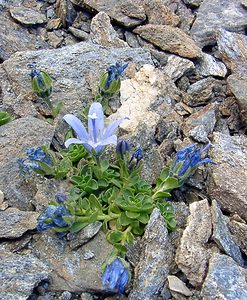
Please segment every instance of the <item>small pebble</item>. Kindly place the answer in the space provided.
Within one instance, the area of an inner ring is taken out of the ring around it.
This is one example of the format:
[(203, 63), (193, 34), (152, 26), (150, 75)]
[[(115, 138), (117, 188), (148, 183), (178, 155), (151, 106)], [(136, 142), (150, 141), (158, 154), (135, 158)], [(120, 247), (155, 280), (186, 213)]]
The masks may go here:
[(89, 260), (93, 258), (95, 256), (93, 251), (89, 250), (85, 252), (83, 256), (84, 260)]

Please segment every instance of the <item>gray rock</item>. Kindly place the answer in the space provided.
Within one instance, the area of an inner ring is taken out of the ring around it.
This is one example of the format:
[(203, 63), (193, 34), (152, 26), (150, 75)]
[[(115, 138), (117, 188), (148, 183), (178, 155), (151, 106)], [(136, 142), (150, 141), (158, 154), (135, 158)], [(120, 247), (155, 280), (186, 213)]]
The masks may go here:
[(246, 256), (247, 254), (247, 224), (242, 222), (238, 222), (237, 220), (230, 220), (230, 223), (229, 221), (228, 226), (231, 232), (236, 243), (245, 254)]
[(64, 27), (72, 25), (76, 17), (77, 13), (75, 9), (70, 0), (57, 0), (56, 3), (56, 13), (57, 15), (60, 19)]
[(245, 270), (240, 267), (229, 257), (225, 255), (215, 254), (210, 260), (208, 273), (206, 278), (201, 292), (203, 299), (212, 300), (218, 299), (233, 300), (240, 299), (238, 300), (243, 300), (247, 298), (247, 285), (245, 277)]
[(15, 120), (7, 124), (0, 127), (0, 189), (4, 192), (6, 200), (10, 206), (14, 206), (23, 210), (32, 210), (32, 200), (36, 191), (35, 184), (31, 180), (28, 184), (23, 177), (19, 175), (19, 171), (17, 161), (18, 158), (25, 157), (25, 149), (44, 145), (49, 147), (54, 133), (54, 128), (47, 123), (38, 119), (32, 117), (28, 117)]
[(210, 198), (215, 199), (220, 205), (222, 210), (233, 213), (236, 213), (245, 220), (247, 220), (247, 212), (246, 208), (247, 202), (246, 196), (247, 192), (246, 182), (247, 178), (247, 139), (244, 135), (236, 136), (231, 136), (217, 132), (213, 133), (213, 144), (214, 146), (211, 151), (211, 159), (218, 164), (211, 170), (211, 174), (208, 186), (208, 191)]
[(246, 36), (221, 30), (219, 34), (218, 43), (219, 52), (224, 62), (231, 71), (232, 75), (228, 77), (227, 82), (230, 89), (236, 98), (238, 102), (242, 119), (245, 124), (247, 124), (247, 82), (246, 78), (247, 62), (247, 38)]
[(163, 0), (143, 0), (143, 4), (148, 21), (149, 24), (164, 25), (170, 25), (175, 27), (178, 25), (179, 21), (179, 17), (167, 6), (161, 1)]
[[(30, 79), (28, 75), (30, 72), (26, 65), (31, 62), (35, 61), (40, 69), (46, 70), (54, 79), (54, 92), (50, 100), (54, 103), (63, 102), (65, 111), (70, 113), (81, 112), (83, 108), (92, 103), (92, 89), (94, 93), (98, 82), (100, 74), (106, 70), (109, 66), (118, 62), (123, 63), (132, 62), (140, 66), (146, 63), (152, 64), (150, 53), (148, 51), (141, 49), (122, 48), (106, 49), (95, 44), (82, 42), (75, 45), (52, 50), (45, 51), (18, 53), (6, 61), (0, 66), (4, 71), (4, 79), (2, 82), (3, 105), (6, 101), (15, 103), (16, 95), (24, 97), (28, 93), (30, 93)], [(13, 91), (10, 94), (9, 90)]]
[(191, 137), (196, 141), (200, 143), (207, 143), (209, 142), (208, 135), (208, 134), (205, 129), (203, 125), (199, 125), (195, 127), (190, 131), (190, 137)]
[(47, 35), (48, 39), (48, 43), (54, 48), (56, 48), (60, 47), (64, 39), (64, 38), (60, 36), (56, 36), (58, 35), (53, 31), (54, 32), (48, 32)]
[[(207, 136), (211, 133), (212, 133), (216, 123), (216, 113), (217, 105), (213, 103), (214, 104), (209, 104), (202, 109), (199, 110), (199, 111), (192, 114), (186, 119), (182, 127), (183, 133), (187, 136), (191, 136), (191, 135), (195, 136), (195, 134), (194, 130), (198, 130), (202, 131), (201, 136), (205, 138), (205, 134), (206, 132)], [(196, 127), (198, 126), (203, 126), (205, 133), (203, 132), (201, 127)]]
[(166, 277), (168, 278), (169, 288), (170, 290), (186, 296), (188, 296), (186, 297), (192, 296), (193, 293), (188, 289), (184, 282), (179, 279), (178, 277), (169, 275), (171, 276)]
[(1, 300), (24, 300), (28, 298), (32, 293), (33, 289), (43, 280), (48, 280), (50, 276), (50, 271), (46, 264), (45, 264), (38, 259), (32, 255), (27, 255), (23, 256), (1, 251), (0, 258), (1, 258), (0, 271), (0, 296)]
[(213, 238), (214, 240), (217, 244), (223, 251), (234, 259), (240, 266), (244, 266), (244, 261), (243, 259), (239, 248), (234, 241), (228, 228), (223, 215), (217, 203), (217, 201), (213, 200), (212, 202), (212, 206), (211, 210), (212, 214), (213, 234)]
[(44, 48), (48, 48), (50, 46), (46, 42), (41, 39), (39, 35), (29, 33), (28, 29), (23, 27), (20, 25), (12, 21), (9, 17), (7, 13), (1, 11), (0, 16), (0, 60), (4, 61), (7, 59), (14, 53), (18, 51), (30, 50), (34, 50), (40, 48), (40, 47)]
[(70, 240), (68, 244), (71, 249), (74, 250), (79, 247), (85, 244), (91, 239), (98, 233), (102, 226), (102, 223), (98, 221), (94, 222), (95, 223), (90, 224), (83, 229)]
[(71, 27), (68, 28), (68, 31), (71, 33), (77, 38), (84, 41), (85, 40), (87, 40), (89, 36), (85, 31), (75, 28), (71, 26)]
[(247, 24), (246, 11), (241, 5), (239, 0), (204, 0), (200, 6), (197, 12), (197, 17), (191, 29), (191, 34), (193, 38), (200, 47), (202, 47), (215, 44), (217, 31), (220, 29), (228, 29), (226, 30), (242, 33), (244, 33)]
[(225, 77), (227, 73), (227, 69), (225, 65), (221, 62), (216, 60), (213, 56), (206, 53), (203, 53), (203, 54), (202, 58), (198, 60), (195, 64), (197, 68), (197, 71), (200, 75), (205, 76), (210, 76)]
[(190, 106), (199, 106), (204, 104), (204, 105), (208, 102), (213, 98), (213, 91), (215, 84), (215, 79), (211, 77), (208, 77), (197, 81), (188, 87), (187, 93), (192, 97), (188, 98), (191, 100), (187, 103)]
[(108, 15), (104, 12), (100, 12), (92, 19), (91, 26), (91, 37), (93, 42), (103, 46), (106, 47), (114, 47), (119, 48), (128, 47), (128, 44), (119, 38), (117, 33), (114, 29), (110, 22), (110, 19)]
[(21, 6), (17, 6), (19, 7), (14, 7), (10, 8), (10, 13), (13, 18), (19, 22), (25, 25), (43, 24), (47, 22), (45, 15), (42, 14), (32, 9)]
[(246, 9), (247, 7), (247, 0), (243, 0), (241, 1), (241, 5), (243, 5)]
[(128, 299), (133, 300), (139, 300), (158, 299), (158, 293), (160, 292), (169, 273), (172, 257), (172, 247), (169, 238), (167, 229), (163, 218), (159, 210), (155, 208), (151, 216), (148, 224), (145, 231), (142, 241), (140, 260), (138, 264), (135, 269), (134, 284), (133, 289), (130, 294)]
[(131, 32), (127, 31), (124, 33), (126, 41), (130, 47), (136, 48), (140, 47), (140, 44), (139, 44), (137, 36)]
[(6, 238), (10, 239), (17, 238), (21, 237), (26, 231), (31, 230), (36, 228), (38, 213), (34, 212), (29, 212), (21, 211), (17, 209), (13, 208), (10, 208), (4, 211), (0, 211), (0, 238)]
[(110, 0), (106, 1), (102, 0), (96, 0), (98, 1), (91, 0), (77, 1), (73, 0), (74, 3), (85, 6), (98, 12), (104, 11), (114, 20), (122, 25), (126, 27), (133, 27), (142, 23), (146, 18), (144, 9), (142, 5), (142, 1), (138, 0), (134, 2), (129, 0), (120, 0), (116, 2), (115, 0)]
[(96, 298), (92, 297), (94, 296), (88, 293), (83, 293), (80, 295), (80, 299), (83, 300), (93, 300)]
[(59, 298), (59, 300), (71, 300), (72, 298), (72, 294), (68, 291), (64, 291)]
[(212, 227), (211, 213), (209, 205), (207, 199), (196, 202), (193, 202), (190, 206), (190, 216), (188, 217), (187, 226), (184, 231), (176, 255), (176, 262), (179, 268), (186, 276), (192, 285), (196, 287), (201, 285), (206, 274), (207, 267), (209, 256), (209, 254), (205, 246), (211, 235)]
[[(103, 263), (111, 253), (114, 247), (108, 243), (104, 234), (100, 232), (86, 244), (79, 248), (75, 251), (71, 251), (67, 241), (63, 239), (59, 239), (53, 232), (48, 232), (38, 236), (36, 236), (36, 241), (34, 241), (32, 245), (33, 251), (40, 259), (48, 264), (52, 270), (51, 276), (52, 280), (50, 287), (49, 286), (50, 291), (67, 291), (75, 293), (80, 293), (89, 291), (98, 293), (103, 291), (101, 280), (101, 267)], [(94, 252), (94, 257), (88, 260), (84, 260), (84, 255), (89, 251)]]
[(163, 50), (168, 51), (172, 53), (177, 54), (183, 57), (190, 58), (196, 58), (201, 57), (201, 50), (194, 42), (190, 37), (190, 36), (183, 32), (181, 29), (166, 25), (157, 25), (147, 24), (149, 25), (140, 26), (133, 30), (133, 32), (138, 34), (144, 39), (152, 43), (157, 46)]
[(163, 69), (164, 72), (174, 81), (175, 81), (180, 78), (187, 73), (195, 69), (194, 63), (191, 61), (187, 59), (185, 59), (175, 55), (169, 55), (167, 61), (167, 63)]

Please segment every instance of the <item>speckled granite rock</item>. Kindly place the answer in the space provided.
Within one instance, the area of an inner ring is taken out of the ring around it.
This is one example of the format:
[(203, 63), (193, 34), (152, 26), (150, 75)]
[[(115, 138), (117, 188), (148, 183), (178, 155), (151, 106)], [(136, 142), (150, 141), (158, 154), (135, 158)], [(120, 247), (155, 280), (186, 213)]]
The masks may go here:
[(211, 213), (209, 205), (207, 199), (197, 202), (193, 202), (190, 206), (190, 216), (188, 217), (187, 226), (184, 231), (176, 255), (176, 262), (178, 266), (186, 276), (190, 282), (194, 286), (200, 286), (202, 283), (206, 274), (207, 267), (209, 255), (205, 246), (211, 235), (212, 227)]
[(244, 269), (240, 267), (229, 257), (225, 255), (214, 254), (210, 260), (209, 264), (209, 268), (207, 276), (203, 285), (202, 292), (201, 292), (203, 299), (212, 300), (218, 299), (233, 300), (240, 299), (238, 300), (243, 300), (247, 298), (247, 292), (246, 273)]
[(138, 264), (135, 269), (134, 284), (133, 289), (130, 294), (128, 299), (133, 300), (141, 300), (158, 299), (157, 296), (159, 292), (162, 288), (169, 271), (172, 258), (172, 247), (169, 238), (167, 229), (165, 226), (164, 220), (160, 213), (159, 209), (154, 209), (149, 221), (142, 239), (140, 259)]
[(208, 45), (214, 45), (217, 39), (216, 37), (218, 29), (226, 29), (230, 31), (236, 31), (234, 32), (244, 33), (247, 24), (246, 11), (242, 5), (241, 5), (239, 0), (204, 0), (200, 6), (197, 12), (197, 17), (191, 29), (191, 34), (196, 43), (201, 47)]
[(0, 300), (25, 300), (31, 295), (34, 288), (43, 280), (49, 280), (51, 270), (47, 266), (47, 265), (34, 256), (29, 254), (24, 256), (1, 251), (0, 256), (1, 261), (0, 268)]
[(29, 212), (21, 211), (17, 209), (13, 208), (10, 208), (4, 211), (0, 211), (0, 238), (5, 238), (12, 239), (21, 237), (26, 231), (31, 230), (36, 228), (37, 221), (36, 221), (39, 214), (35, 212)]
[(209, 196), (214, 199), (219, 203), (222, 210), (233, 213), (237, 212), (243, 219), (247, 220), (247, 209), (246, 211), (247, 201), (246, 197), (247, 193), (246, 179), (247, 181), (247, 140), (245, 136), (232, 136), (216, 132), (213, 135), (213, 144), (214, 146), (211, 151), (211, 159), (218, 165), (211, 169), (211, 174), (208, 188)]
[(241, 254), (240, 250), (236, 243), (235, 243), (231, 234), (224, 219), (224, 217), (216, 201), (214, 199), (212, 202), (212, 206), (211, 210), (212, 214), (213, 234), (213, 236), (212, 236), (214, 240), (223, 251), (234, 259), (240, 266), (244, 266), (244, 261)]

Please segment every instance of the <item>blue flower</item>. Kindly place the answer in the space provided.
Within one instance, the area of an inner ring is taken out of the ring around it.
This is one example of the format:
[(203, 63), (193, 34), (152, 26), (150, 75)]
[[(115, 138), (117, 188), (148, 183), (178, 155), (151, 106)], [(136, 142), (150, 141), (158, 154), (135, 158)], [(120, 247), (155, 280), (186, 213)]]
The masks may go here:
[(70, 214), (64, 205), (65, 204), (60, 204), (59, 206), (51, 205), (48, 206), (42, 214), (38, 217), (37, 221), (38, 223), (36, 228), (38, 232), (41, 232), (51, 228), (62, 227), (66, 227), (68, 224), (64, 221), (63, 216), (69, 216)]
[(88, 133), (80, 120), (76, 117), (74, 115), (70, 114), (65, 115), (63, 119), (73, 128), (78, 137), (79, 138), (71, 138), (66, 141), (64, 146), (69, 147), (70, 144), (83, 144), (86, 149), (90, 152), (95, 152), (98, 154), (102, 152), (106, 145), (113, 144), (117, 145), (117, 137), (115, 133), (118, 127), (126, 118), (120, 119), (114, 121), (104, 129), (104, 114), (103, 109), (101, 104), (95, 101), (91, 106), (89, 110), (88, 119)]
[(37, 147), (36, 149), (32, 148), (27, 148), (26, 150), (27, 158), (31, 161), (40, 161), (45, 163), (49, 165), (53, 164), (52, 163), (52, 160), (50, 156), (44, 150), (43, 151), (41, 147)]
[(107, 69), (108, 75), (106, 83), (106, 88), (109, 88), (111, 84), (113, 81), (118, 79), (124, 72), (128, 65), (129, 64), (120, 65), (122, 64), (116, 63), (116, 65), (113, 65), (111, 66)]
[(128, 142), (124, 140), (120, 140), (117, 144), (116, 149), (116, 151), (121, 157), (123, 159), (126, 153), (130, 152), (130, 146)]
[(111, 264), (107, 265), (107, 266), (102, 276), (102, 284), (105, 290), (123, 294), (126, 286), (128, 284), (129, 278), (129, 273), (127, 269), (124, 266), (120, 258), (116, 258)]
[(45, 163), (49, 165), (52, 165), (52, 160), (49, 154), (48, 154), (40, 147), (39, 147), (35, 149), (33, 148), (28, 148), (26, 149), (26, 153), (27, 157), (25, 158), (21, 158), (17, 159), (17, 161), (19, 168), (20, 172), (22, 175), (26, 175), (31, 174), (33, 170), (36, 171), (42, 171), (42, 169), (39, 164), (39, 162)]
[(171, 176), (175, 176), (179, 177), (182, 181), (186, 179), (197, 167), (205, 163), (208, 163), (215, 164), (210, 158), (206, 157), (202, 157), (204, 152), (210, 148), (211, 144), (209, 144), (205, 147), (203, 149), (199, 149), (196, 144), (193, 144), (183, 148), (176, 153), (176, 156), (170, 171)]

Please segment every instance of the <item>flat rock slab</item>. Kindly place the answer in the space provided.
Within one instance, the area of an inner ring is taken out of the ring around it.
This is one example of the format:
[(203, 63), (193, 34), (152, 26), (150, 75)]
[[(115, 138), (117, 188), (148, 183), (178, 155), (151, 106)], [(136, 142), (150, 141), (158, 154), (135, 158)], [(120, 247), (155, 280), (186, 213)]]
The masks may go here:
[(238, 136), (231, 136), (217, 132), (213, 134), (213, 146), (211, 150), (211, 159), (218, 164), (211, 169), (210, 180), (208, 186), (208, 192), (211, 199), (215, 199), (223, 210), (232, 213), (236, 213), (244, 219), (247, 220), (247, 197), (246, 199), (247, 191), (247, 139), (244, 135)]
[(0, 300), (25, 300), (31, 295), (34, 288), (43, 280), (49, 280), (50, 275), (50, 271), (46, 264), (42, 262), (33, 255), (27, 255), (23, 256), (1, 251), (0, 256), (1, 261), (0, 268)]
[(141, 24), (146, 18), (145, 11), (142, 5), (142, 1), (138, 0), (134, 2), (129, 0), (117, 0), (119, 1), (111, 0), (106, 1), (104, 0), (84, 0), (82, 4), (81, 1), (73, 1), (80, 5), (84, 6), (98, 12), (103, 11), (105, 12), (114, 20), (126, 27), (133, 27)]
[(213, 235), (213, 239), (223, 251), (234, 259), (240, 266), (244, 266), (244, 261), (241, 254), (240, 250), (236, 243), (235, 243), (231, 234), (228, 228), (223, 215), (216, 201), (214, 199), (212, 202), (212, 207), (211, 209), (212, 213)]
[(247, 285), (245, 277), (245, 269), (240, 267), (229, 257), (225, 255), (214, 254), (209, 263), (209, 268), (207, 276), (203, 285), (202, 292), (201, 292), (203, 299), (212, 300), (218, 299), (233, 300), (242, 300), (247, 299)]
[(211, 235), (212, 227), (212, 221), (210, 208), (207, 199), (196, 202), (193, 202), (190, 206), (190, 216), (188, 217), (187, 226), (184, 231), (176, 255), (176, 262), (179, 268), (186, 276), (190, 282), (194, 286), (199, 286), (201, 285), (206, 274), (207, 267), (209, 255), (205, 246)]
[(32, 25), (39, 24), (43, 24), (47, 22), (46, 17), (45, 15), (38, 12), (30, 8), (28, 8), (21, 6), (17, 6), (19, 7), (11, 7), (10, 9), (10, 13), (13, 18), (19, 22), (25, 25)]
[[(100, 76), (111, 65), (115, 65), (117, 61), (122, 64), (127, 63), (134, 63), (138, 66), (148, 63), (152, 64), (151, 56), (149, 52), (143, 49), (137, 48), (133, 49), (129, 48), (107, 48), (91, 43), (82, 42), (74, 45), (52, 50), (45, 50), (17, 53), (8, 60), (4, 62), (1, 66), (4, 72), (2, 84), (3, 104), (10, 106), (10, 110), (16, 101), (16, 95), (22, 98), (23, 104), (27, 103), (26, 95), (30, 92), (30, 78), (28, 75), (31, 71), (26, 65), (35, 61), (40, 69), (49, 73), (54, 79), (54, 92), (50, 100), (54, 103), (63, 102), (65, 111), (70, 113), (81, 112), (83, 108), (92, 103), (92, 90), (95, 92)], [(11, 94), (9, 91), (11, 88)]]
[(74, 251), (71, 250), (66, 240), (58, 238), (55, 233), (50, 231), (42, 234), (36, 237), (36, 241), (33, 242), (33, 251), (41, 260), (48, 264), (52, 271), (51, 275), (52, 279), (50, 287), (50, 291), (68, 291), (78, 293), (87, 291), (102, 292), (103, 288), (101, 282), (101, 276), (102, 274), (101, 269), (102, 265), (111, 253), (114, 247), (106, 241), (106, 238), (103, 232), (99, 232), (91, 241)]
[(49, 147), (53, 137), (54, 132), (54, 128), (48, 123), (33, 117), (29, 117), (25, 118), (20, 118), (0, 127), (0, 188), (3, 192), (8, 205), (16, 207), (22, 210), (32, 210), (33, 208), (31, 202), (36, 191), (31, 180), (28, 184), (26, 181), (19, 173), (17, 158), (25, 158), (25, 150), (28, 148), (36, 147), (44, 145)]
[(37, 218), (39, 214), (35, 212), (31, 212), (21, 211), (17, 209), (13, 208), (10, 208), (4, 211), (0, 211), (0, 238), (6, 238), (10, 239), (17, 238), (21, 237), (26, 231), (35, 229), (36, 227), (37, 222)]
[(169, 273), (171, 263), (172, 259), (172, 246), (169, 238), (167, 229), (165, 225), (164, 219), (161, 214), (159, 210), (155, 208), (152, 213), (148, 224), (145, 231), (141, 244), (141, 250), (140, 259), (138, 264), (135, 269), (135, 276), (133, 289), (128, 299), (133, 300), (144, 300), (155, 299), (156, 295), (160, 292)]
[(239, 0), (204, 0), (200, 6), (197, 12), (197, 16), (195, 21), (191, 29), (191, 34), (193, 38), (200, 47), (202, 47), (215, 44), (217, 37), (217, 33), (219, 29), (225, 29), (231, 31), (242, 33), (244, 34), (247, 23), (246, 13), (246, 9), (242, 6)]
[(168, 51), (172, 53), (177, 54), (183, 57), (190, 58), (197, 58), (202, 56), (201, 50), (195, 43), (190, 36), (183, 32), (181, 29), (166, 25), (157, 25), (147, 24), (149, 25), (140, 26), (133, 30), (133, 32), (138, 34), (144, 39), (152, 43), (157, 46), (163, 50)]

